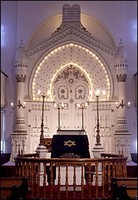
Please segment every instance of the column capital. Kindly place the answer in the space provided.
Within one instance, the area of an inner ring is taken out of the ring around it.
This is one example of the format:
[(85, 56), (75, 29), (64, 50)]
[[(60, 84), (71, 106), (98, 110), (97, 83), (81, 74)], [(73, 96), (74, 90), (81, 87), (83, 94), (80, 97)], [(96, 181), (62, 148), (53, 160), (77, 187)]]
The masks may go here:
[(26, 76), (27, 75), (21, 74), (17, 74), (15, 75), (16, 77), (17, 82), (25, 82)]
[(127, 74), (116, 74), (117, 80), (119, 82), (125, 82), (127, 77)]

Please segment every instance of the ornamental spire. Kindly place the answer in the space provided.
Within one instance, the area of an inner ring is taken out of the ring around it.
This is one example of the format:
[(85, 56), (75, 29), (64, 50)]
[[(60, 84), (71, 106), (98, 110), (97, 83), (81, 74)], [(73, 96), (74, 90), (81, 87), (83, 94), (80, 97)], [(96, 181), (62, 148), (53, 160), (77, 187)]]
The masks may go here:
[(125, 53), (123, 43), (121, 38), (117, 48), (115, 55), (115, 66), (116, 74), (118, 82), (124, 82), (126, 81), (128, 66), (126, 56), (126, 51)]

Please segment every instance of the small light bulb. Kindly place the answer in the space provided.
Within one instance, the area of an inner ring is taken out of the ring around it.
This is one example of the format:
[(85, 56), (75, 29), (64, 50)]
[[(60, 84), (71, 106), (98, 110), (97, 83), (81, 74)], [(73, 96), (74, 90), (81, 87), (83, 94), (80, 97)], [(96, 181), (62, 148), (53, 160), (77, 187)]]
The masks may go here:
[(106, 94), (105, 90), (103, 90), (102, 93), (104, 96)]
[(100, 91), (98, 88), (95, 93), (97, 97), (98, 95), (99, 97)]
[(80, 108), (80, 104), (78, 102), (77, 104), (77, 108)]
[(85, 103), (85, 107), (89, 106), (88, 105), (88, 103)]
[(40, 88), (37, 93), (39, 96), (41, 92)]
[(57, 108), (56, 102), (55, 104), (54, 102), (54, 107)]

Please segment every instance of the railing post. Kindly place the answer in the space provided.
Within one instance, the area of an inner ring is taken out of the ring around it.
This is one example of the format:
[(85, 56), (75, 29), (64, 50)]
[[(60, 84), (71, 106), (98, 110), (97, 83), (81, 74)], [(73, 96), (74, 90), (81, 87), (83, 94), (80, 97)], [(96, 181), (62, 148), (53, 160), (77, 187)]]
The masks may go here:
[(127, 175), (126, 162), (127, 161), (123, 161), (123, 177), (126, 177)]
[(51, 200), (53, 197), (53, 180), (54, 182), (53, 175), (53, 163), (50, 163), (50, 190)]
[(82, 164), (81, 167), (81, 192), (82, 190), (81, 194), (82, 200), (84, 197), (84, 164)]
[(58, 199), (60, 199), (60, 192), (61, 180), (61, 176), (60, 172), (61, 174), (60, 169), (60, 162), (58, 165)]
[[(42, 145), (39, 145), (37, 148), (36, 152), (39, 156), (39, 158), (47, 158), (48, 151), (46, 147)], [(43, 186), (44, 170), (44, 168), (43, 163), (40, 163), (39, 171), (40, 170), (39, 172), (40, 176), (40, 186)]]
[(66, 192), (66, 198), (68, 198), (68, 164), (66, 162), (66, 175), (65, 180)]

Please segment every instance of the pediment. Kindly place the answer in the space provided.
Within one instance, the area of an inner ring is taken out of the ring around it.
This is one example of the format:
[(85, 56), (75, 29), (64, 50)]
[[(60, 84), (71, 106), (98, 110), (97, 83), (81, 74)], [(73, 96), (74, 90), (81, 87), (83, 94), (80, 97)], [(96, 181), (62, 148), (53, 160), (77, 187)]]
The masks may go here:
[(64, 28), (63, 29), (61, 25), (58, 29), (57, 27), (57, 29), (49, 38), (41, 42), (43, 43), (39, 44), (35, 47), (27, 52), (28, 56), (30, 56), (34, 54), (39, 52), (40, 51), (48, 49), (53, 46), (59, 45), (59, 44), (64, 42), (64, 43), (69, 41), (70, 42), (74, 42), (74, 41), (93, 47), (97, 48), (111, 55), (114, 55), (115, 51), (115, 48), (109, 46), (102, 41), (99, 40), (91, 35), (92, 34), (88, 32), (85, 27), (81, 26), (82, 27), (78, 27), (73, 24), (71, 25)]

